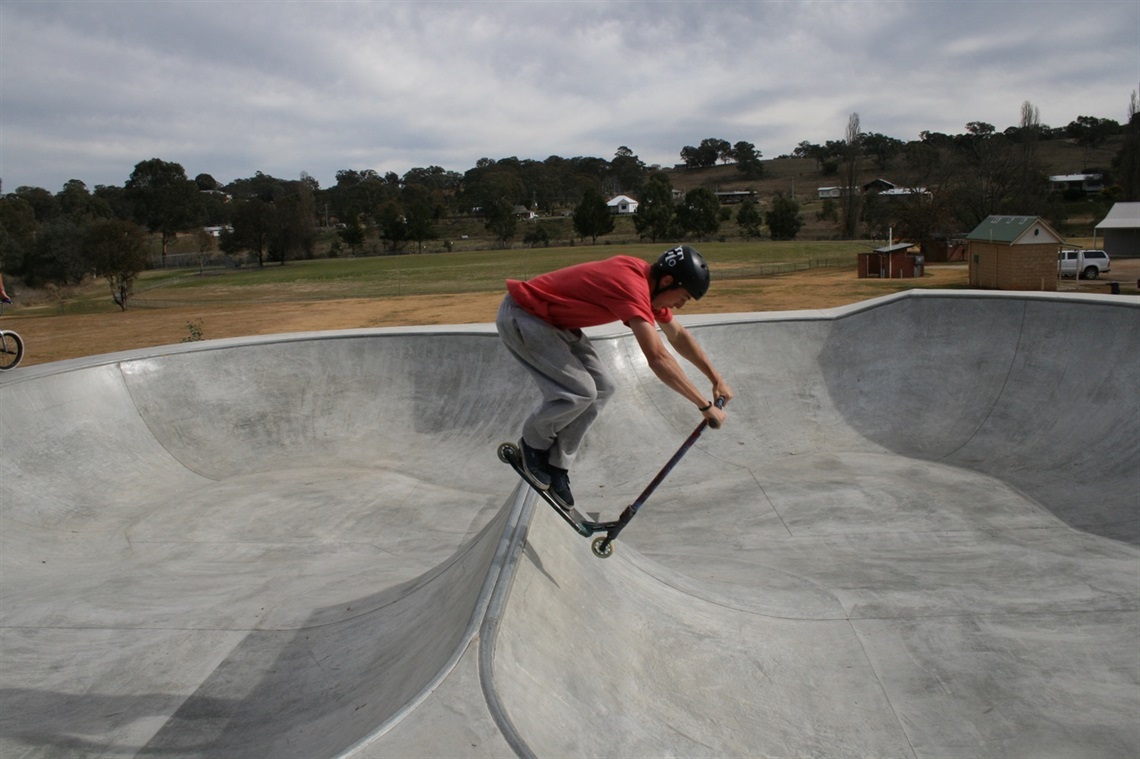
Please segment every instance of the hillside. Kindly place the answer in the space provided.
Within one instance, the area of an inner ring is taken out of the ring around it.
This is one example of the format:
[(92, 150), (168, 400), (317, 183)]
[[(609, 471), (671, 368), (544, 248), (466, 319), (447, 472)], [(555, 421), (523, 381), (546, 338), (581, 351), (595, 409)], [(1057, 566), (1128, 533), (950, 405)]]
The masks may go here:
[[(818, 221), (815, 216), (822, 206), (817, 194), (817, 188), (841, 184), (841, 178), (837, 174), (825, 175), (812, 159), (782, 157), (763, 160), (764, 177), (758, 180), (746, 180), (732, 164), (699, 169), (671, 168), (664, 170), (675, 188), (685, 192), (701, 186), (714, 191), (753, 190), (763, 206), (777, 193), (789, 194), (801, 203), (806, 224), (800, 235), (800, 239), (828, 239), (834, 235), (834, 224)], [(1044, 169), (1049, 175), (1082, 173), (1087, 170), (1108, 170), (1122, 145), (1123, 136), (1113, 136), (1099, 147), (1090, 151), (1067, 138), (1038, 142), (1039, 155)], [(860, 181), (864, 183), (880, 177), (900, 186), (921, 185), (920, 179), (908, 170), (902, 157), (896, 158), (886, 170), (879, 169), (872, 158), (864, 157), (859, 168)], [(1068, 205), (1070, 234), (1091, 235), (1092, 211), (1084, 204)]]

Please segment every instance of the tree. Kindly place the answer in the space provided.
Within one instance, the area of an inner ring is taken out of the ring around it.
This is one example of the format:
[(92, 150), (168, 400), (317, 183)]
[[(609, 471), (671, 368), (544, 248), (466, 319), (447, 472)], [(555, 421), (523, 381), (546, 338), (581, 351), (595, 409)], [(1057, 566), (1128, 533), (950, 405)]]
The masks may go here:
[(403, 209), (397, 201), (391, 200), (382, 205), (376, 217), (381, 239), (386, 242), (386, 247), (393, 252), (401, 252), (405, 242), (409, 239), (408, 226)]
[(15, 194), (0, 195), (0, 270), (25, 277), (28, 275), (25, 270), (27, 257), (34, 249), (38, 228), (33, 207), (27, 200)]
[[(992, 214), (1046, 214), (1045, 200), (1048, 181), (1035, 156), (1035, 142), (1020, 145), (986, 122), (971, 122), (966, 125), (967, 133), (953, 137), (952, 166), (948, 167), (947, 178), (940, 193), (947, 201), (959, 228), (971, 229)], [(1024, 113), (1028, 118), (1024, 128), (1017, 135), (1034, 135), (1036, 130), (1031, 128), (1034, 109), (1030, 108)]]
[(61, 215), (58, 199), (45, 189), (37, 187), (21, 186), (16, 189), (14, 194), (29, 204), (33, 210), (35, 221), (39, 224), (43, 224)]
[(372, 218), (379, 209), (385, 199), (392, 197), (398, 188), (374, 170), (341, 170), (336, 173), (336, 185), (323, 193), (332, 215), (341, 222), (348, 224)]
[(894, 210), (893, 222), (896, 237), (924, 244), (944, 234), (952, 227), (952, 217), (941, 193), (933, 193), (928, 195), (914, 194), (898, 201)]
[(545, 247), (549, 247), (550, 241), (550, 235), (546, 224), (539, 223), (532, 226), (524, 236), (523, 242), (532, 248), (540, 246)]
[(483, 207), (486, 219), (485, 228), (495, 234), (498, 242), (505, 247), (516, 234), (517, 220), (514, 211), (515, 204), (506, 197), (502, 197)]
[(773, 197), (772, 206), (767, 215), (767, 221), (772, 240), (794, 240), (804, 223), (801, 215), (799, 203), (794, 199), (779, 192)]
[(684, 146), (680, 151), (680, 157), (687, 168), (699, 168), (704, 166), (699, 150), (693, 146)]
[(714, 166), (719, 158), (726, 162), (731, 159), (732, 146), (728, 141), (717, 138), (706, 138), (701, 142), (699, 147), (685, 146), (680, 152), (681, 157), (688, 168), (702, 168)]
[[(469, 170), (465, 173), (461, 194), (459, 200), (461, 208), (473, 212), (480, 212), (489, 219), (493, 208), (502, 205), (506, 205), (508, 217), (513, 213), (514, 206), (531, 201), (521, 175), (522, 168), (517, 159), (505, 159), (498, 161), (484, 158), (480, 160), (475, 168)], [(498, 221), (500, 232), (506, 229)], [(510, 237), (515, 233), (512, 227)], [(501, 240), (510, 239), (499, 236)], [(503, 212), (500, 207), (497, 212)]]
[(181, 164), (154, 158), (137, 164), (125, 186), (129, 197), (133, 204), (135, 220), (161, 235), (161, 256), (164, 265), (169, 244), (178, 232), (188, 228), (194, 224), (197, 214), (198, 189), (194, 182), (188, 179)]
[(613, 216), (604, 198), (595, 186), (587, 186), (581, 201), (573, 213), (573, 224), (576, 231), (583, 237), (590, 237), (594, 245), (598, 237), (608, 234), (613, 231), (615, 223)]
[(1044, 214), (1048, 205), (1049, 185), (1046, 172), (1040, 160), (1038, 147), (1041, 130), (1039, 110), (1027, 100), (1022, 103), (1020, 124), (1017, 133), (1017, 140), (1020, 144), (1013, 180), (1011, 198), (1012, 208), (1023, 208), (1033, 213)]
[(133, 294), (133, 284), (139, 273), (145, 269), (148, 263), (148, 255), (146, 249), (146, 237), (142, 229), (132, 222), (118, 219), (101, 219), (88, 224), (83, 235), (83, 250), (84, 256), (96, 275), (106, 279), (110, 287), (112, 296), (122, 311), (126, 311), (128, 300)]
[(462, 180), (461, 175), (453, 171), (447, 171), (436, 164), (425, 168), (416, 167), (409, 170), (401, 179), (401, 183), (404, 189), (418, 184), (433, 193), (440, 192), (449, 192), (459, 187)]
[(1128, 112), (1128, 121), (1124, 128), (1124, 141), (1118, 153), (1114, 158), (1112, 165), (1120, 181), (1122, 201), (1131, 202), (1140, 201), (1140, 106), (1135, 89), (1131, 94)]
[(736, 160), (737, 170), (743, 174), (747, 180), (756, 180), (762, 178), (764, 173), (764, 167), (761, 159), (762, 155), (751, 142), (743, 141), (737, 141), (733, 149)]
[(620, 146), (610, 164), (610, 172), (615, 181), (615, 193), (623, 193), (635, 195), (641, 194), (646, 180), (646, 166), (627, 146)]
[(1104, 143), (1107, 138), (1119, 133), (1121, 129), (1121, 125), (1117, 121), (1089, 116), (1079, 116), (1075, 120), (1065, 127), (1064, 132), (1070, 138), (1075, 140), (1079, 146), (1084, 147), (1084, 167), (1088, 167), (1092, 151)]
[(858, 113), (852, 113), (849, 117), (845, 135), (843, 161), (844, 172), (843, 176), (845, 192), (841, 196), (841, 234), (846, 239), (853, 239), (856, 235), (860, 210), (860, 196), (858, 190), (858, 164), (862, 153), (861, 146), (860, 119)]
[(720, 220), (720, 206), (719, 201), (715, 194), (707, 188), (698, 187), (686, 193), (683, 203), (676, 209), (677, 223), (683, 234), (691, 234), (700, 239), (706, 239), (719, 232)]
[(642, 238), (647, 236), (654, 242), (667, 237), (674, 218), (674, 204), (672, 196), (672, 186), (667, 174), (659, 170), (650, 175), (634, 218), (635, 229)]
[(747, 199), (740, 206), (737, 212), (736, 220), (742, 235), (746, 239), (758, 238), (762, 235), (761, 228), (763, 222), (763, 218), (757, 204), (752, 199)]
[(974, 121), (966, 123), (967, 134), (963, 136), (967, 139), (983, 139), (991, 137), (996, 133), (996, 129), (993, 125), (986, 122)]
[(401, 194), (406, 228), (407, 238), (416, 243), (418, 250), (422, 253), (424, 241), (437, 238), (434, 223), (440, 210), (433, 202), (433, 194), (428, 187), (418, 184), (405, 185)]
[(25, 253), (22, 270), (15, 272), (21, 275), (27, 285), (34, 288), (46, 284), (71, 285), (80, 283), (90, 270), (82, 252), (82, 227), (68, 217), (58, 216), (37, 228), (33, 245)]
[(927, 187), (930, 183), (930, 177), (937, 175), (940, 171), (942, 166), (942, 152), (932, 144), (924, 140), (909, 142), (903, 150), (905, 166), (913, 175), (919, 178), (919, 184)]
[(363, 245), (365, 240), (365, 230), (358, 220), (353, 220), (337, 231), (337, 236), (349, 247), (351, 255), (355, 255)]
[(251, 252), (255, 255), (259, 268), (264, 266), (266, 254), (275, 230), (275, 210), (274, 205), (257, 197), (242, 201), (236, 201), (237, 205), (234, 214), (232, 229), (223, 231), (220, 240), (220, 248), (225, 252), (232, 255), (244, 250)]
[(862, 134), (862, 146), (864, 151), (875, 159), (877, 167), (882, 171), (886, 171), (895, 157), (902, 151), (905, 145), (901, 140), (877, 133)]
[(315, 225), (315, 202), (311, 186), (308, 182), (300, 180), (286, 183), (272, 202), (274, 214), (272, 218), (273, 228), (269, 242), (270, 257), (283, 265), (288, 258), (312, 258), (316, 238)]
[(793, 157), (814, 160), (819, 171), (823, 170), (824, 163), (829, 157), (829, 151), (822, 145), (812, 143), (808, 141), (801, 141), (793, 151)]
[(816, 213), (816, 219), (819, 221), (829, 221), (838, 224), (839, 220), (838, 212), (835, 201), (829, 197), (823, 201), (820, 208)]
[(701, 150), (709, 154), (715, 153), (716, 159), (725, 164), (729, 163), (736, 159), (731, 143), (726, 140), (718, 138), (707, 138), (701, 142)]
[(110, 205), (103, 199), (92, 195), (82, 181), (75, 179), (70, 179), (56, 196), (57, 203), (60, 213), (70, 218), (77, 223), (82, 223), (96, 219), (109, 218), (113, 215)]
[(888, 236), (892, 221), (895, 203), (878, 193), (872, 192), (862, 198), (861, 207), (861, 219), (864, 224), (865, 234), (874, 239), (884, 239)]

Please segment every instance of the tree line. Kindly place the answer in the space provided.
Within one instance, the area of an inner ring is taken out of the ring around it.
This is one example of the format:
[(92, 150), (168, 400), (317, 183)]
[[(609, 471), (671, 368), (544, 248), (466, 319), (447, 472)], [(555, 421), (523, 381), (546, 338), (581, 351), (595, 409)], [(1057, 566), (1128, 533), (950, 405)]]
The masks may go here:
[[(1067, 139), (1084, 149), (1083, 172), (1101, 174), (1106, 188), (1096, 200), (1103, 206), (1112, 202), (1140, 200), (1140, 119), (1135, 91), (1130, 100), (1127, 123), (1083, 115), (1061, 129), (1041, 124), (1038, 109), (1027, 100), (1022, 104), (1019, 124), (1000, 132), (991, 124), (979, 121), (967, 122), (964, 133), (953, 135), (924, 131), (916, 141), (905, 142), (880, 134), (861, 131), (858, 113), (851, 113), (844, 138), (820, 145), (801, 141), (792, 156), (812, 160), (824, 176), (836, 176), (842, 192), (837, 202), (826, 202), (821, 213), (836, 222), (843, 238), (853, 237), (861, 226), (870, 234), (884, 236), (889, 227), (901, 238), (917, 242), (969, 230), (992, 214), (1040, 215), (1058, 226), (1066, 219), (1066, 202), (1086, 198), (1082, 190), (1070, 196), (1053, 192), (1039, 151), (1044, 142)], [(867, 161), (881, 173), (893, 168), (909, 178), (908, 194), (889, 198), (856, 192), (861, 182), (860, 169)], [(1120, 146), (1110, 165), (1091, 165), (1092, 152), (1113, 137), (1121, 137)]]
[[(624, 193), (640, 201), (633, 222), (638, 235), (652, 241), (713, 238), (734, 215), (707, 187), (675, 192), (671, 179), (677, 172), (647, 165), (625, 145), (610, 158), (482, 159), (463, 174), (434, 166), (413, 168), (403, 175), (348, 169), (337, 172), (334, 186), (323, 188), (308, 174), (292, 181), (260, 173), (224, 185), (207, 173), (190, 178), (180, 164), (155, 158), (138, 162), (124, 186), (96, 186), (93, 191), (73, 178), (57, 193), (33, 186), (0, 196), (0, 265), (30, 286), (77, 283), (92, 272), (106, 278), (121, 307), (125, 309), (134, 277), (149, 265), (147, 232), (160, 240), (163, 261), (175, 236), (192, 230), (203, 253), (213, 249), (214, 240), (203, 228), (222, 228), (218, 247), (229, 254), (246, 253), (259, 264), (314, 257), (318, 228), (336, 227), (338, 246), (357, 252), (369, 236), (380, 241), (386, 252), (405, 252), (437, 237), (440, 221), (457, 216), (479, 218), (493, 240), (506, 246), (517, 237), (520, 211), (545, 216), (570, 215), (576, 234), (594, 241), (614, 230), (614, 219), (605, 198)], [(819, 213), (835, 222), (839, 237), (850, 238), (895, 227), (897, 236), (916, 241), (972, 227), (991, 213), (1054, 215), (1061, 212), (1049, 189), (1036, 148), (1045, 140), (1069, 139), (1091, 151), (1113, 136), (1124, 135), (1123, 145), (1110, 168), (1116, 200), (1137, 199), (1140, 188), (1140, 129), (1134, 92), (1127, 124), (1083, 115), (1060, 130), (1042, 125), (1032, 104), (1024, 103), (1020, 125), (1001, 131), (983, 122), (970, 122), (959, 136), (927, 132), (911, 143), (861, 130), (857, 113), (851, 115), (843, 138), (819, 145), (802, 141), (790, 157), (814, 161), (821, 175), (834, 176), (847, 191)], [(804, 224), (797, 200), (779, 192), (769, 199), (750, 198), (735, 209), (736, 232), (747, 239), (763, 237), (794, 239)], [(743, 183), (764, 177), (761, 152), (750, 142), (709, 138), (681, 149), (679, 171), (733, 163)], [(886, 202), (857, 192), (860, 167), (869, 162), (882, 172), (898, 165), (920, 192)], [(524, 244), (549, 244), (549, 234), (542, 223), (527, 225)]]

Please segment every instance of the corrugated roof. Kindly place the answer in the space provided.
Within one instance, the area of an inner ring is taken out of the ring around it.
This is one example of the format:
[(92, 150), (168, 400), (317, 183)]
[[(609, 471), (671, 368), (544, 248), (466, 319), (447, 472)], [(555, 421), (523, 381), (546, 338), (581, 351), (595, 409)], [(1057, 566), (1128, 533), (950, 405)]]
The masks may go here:
[(1063, 242), (1062, 237), (1038, 216), (1006, 216), (992, 215), (986, 219), (967, 235), (967, 240), (973, 240), (1013, 244), (1035, 242)]
[(1128, 229), (1140, 228), (1140, 202), (1117, 202), (1112, 208), (1104, 219), (1096, 225), (1095, 229), (1121, 228)]

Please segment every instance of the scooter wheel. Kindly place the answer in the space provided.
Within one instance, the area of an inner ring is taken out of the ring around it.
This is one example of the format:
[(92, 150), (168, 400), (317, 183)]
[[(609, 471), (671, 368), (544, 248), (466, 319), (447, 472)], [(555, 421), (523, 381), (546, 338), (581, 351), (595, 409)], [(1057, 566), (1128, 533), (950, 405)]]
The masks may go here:
[(597, 558), (608, 558), (613, 555), (614, 550), (612, 541), (605, 537), (598, 537), (593, 540), (591, 545), (592, 551)]
[(512, 458), (516, 457), (517, 451), (517, 447), (512, 443), (501, 443), (497, 450), (498, 458), (505, 463), (511, 463)]

